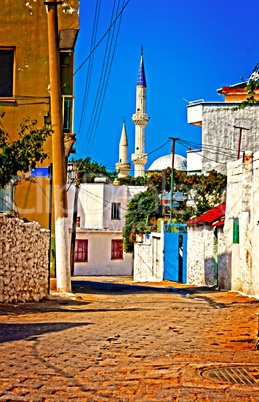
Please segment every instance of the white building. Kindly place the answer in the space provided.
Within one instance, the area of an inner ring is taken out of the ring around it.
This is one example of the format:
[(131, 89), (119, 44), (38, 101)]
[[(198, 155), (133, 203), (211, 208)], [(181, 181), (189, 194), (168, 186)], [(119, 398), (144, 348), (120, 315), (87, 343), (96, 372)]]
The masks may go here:
[[(77, 225), (76, 232), (75, 258), (74, 273), (75, 276), (94, 275), (132, 275), (132, 254), (123, 252), (122, 234), (122, 230), (124, 223), (124, 218), (127, 208), (127, 203), (135, 194), (145, 190), (146, 188), (142, 186), (128, 186), (124, 185), (118, 186), (104, 182), (100, 183), (82, 183), (79, 190), (78, 199)], [(75, 191), (75, 187), (73, 184), (68, 192), (69, 217), (72, 221), (73, 208)]]
[(202, 168), (202, 151), (201, 149), (195, 150), (191, 150), (191, 149), (186, 152), (187, 158), (187, 174), (201, 174)]
[[(197, 151), (196, 157), (201, 154), (201, 160), (197, 160), (199, 169), (201, 163), (201, 169), (204, 174), (213, 169), (224, 174), (227, 174), (227, 163), (237, 160), (243, 155), (246, 150), (250, 150), (255, 153), (258, 149), (259, 103), (252, 104), (243, 109), (239, 109), (240, 103), (244, 101), (249, 95), (246, 89), (246, 83), (241, 83), (231, 86), (226, 86), (218, 90), (219, 94), (224, 96), (224, 101), (218, 102), (210, 102), (198, 101), (190, 102), (187, 108), (187, 123), (201, 127), (201, 143), (202, 149)], [(259, 98), (258, 88), (255, 92), (257, 101)], [(189, 154), (189, 164), (191, 159), (195, 155)]]

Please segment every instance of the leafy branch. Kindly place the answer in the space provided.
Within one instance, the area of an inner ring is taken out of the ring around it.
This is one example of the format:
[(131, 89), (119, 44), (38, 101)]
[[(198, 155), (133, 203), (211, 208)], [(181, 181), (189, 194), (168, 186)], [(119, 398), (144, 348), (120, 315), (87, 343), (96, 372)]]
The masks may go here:
[(256, 89), (258, 89), (259, 87), (259, 63), (256, 63), (258, 64), (254, 67), (253, 72), (250, 77), (246, 87), (245, 86), (245, 90), (248, 92), (248, 96), (246, 100), (240, 103), (242, 104), (239, 105), (239, 109), (243, 109), (248, 106), (254, 105), (254, 104), (258, 103), (258, 101), (255, 97), (256, 93)]
[(31, 168), (35, 168), (38, 161), (41, 163), (49, 156), (44, 150), (44, 144), (47, 138), (52, 134), (53, 130), (44, 126), (41, 128), (37, 128), (37, 120), (27, 117), (22, 120), (18, 134), (18, 139), (12, 141), (8, 133), (3, 129), (2, 120), (5, 114), (3, 112), (0, 116), (0, 187), (3, 187), (11, 181), (11, 179), (16, 178), (21, 173), (27, 173)]

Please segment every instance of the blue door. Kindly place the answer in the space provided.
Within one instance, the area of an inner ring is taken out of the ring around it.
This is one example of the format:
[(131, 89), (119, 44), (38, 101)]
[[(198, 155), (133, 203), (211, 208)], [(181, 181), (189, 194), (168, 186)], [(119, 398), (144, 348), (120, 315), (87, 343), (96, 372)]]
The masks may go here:
[(170, 225), (165, 225), (165, 238), (164, 261), (164, 279), (182, 283), (187, 283), (187, 225), (183, 224), (172, 224)]

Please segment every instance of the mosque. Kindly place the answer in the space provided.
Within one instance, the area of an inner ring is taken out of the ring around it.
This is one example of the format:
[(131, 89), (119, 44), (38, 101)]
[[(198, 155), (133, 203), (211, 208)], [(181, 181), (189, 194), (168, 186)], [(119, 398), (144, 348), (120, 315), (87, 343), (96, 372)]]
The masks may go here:
[[(143, 52), (141, 48), (141, 55), (136, 90), (136, 112), (132, 115), (132, 120), (135, 125), (135, 151), (131, 156), (131, 160), (134, 165), (134, 177), (145, 177), (145, 166), (148, 160), (148, 156), (145, 151), (146, 135), (146, 127), (150, 118), (146, 111), (146, 94), (147, 86), (144, 65)], [(128, 160), (128, 142), (126, 130), (125, 121), (123, 121), (121, 136), (119, 144), (119, 161), (116, 165), (116, 169), (119, 178), (128, 176), (131, 168), (131, 166)], [(148, 169), (148, 171), (161, 171), (172, 166), (172, 153), (161, 157), (154, 161)], [(182, 171), (187, 171), (187, 160), (183, 156), (175, 154), (174, 159), (174, 169)]]

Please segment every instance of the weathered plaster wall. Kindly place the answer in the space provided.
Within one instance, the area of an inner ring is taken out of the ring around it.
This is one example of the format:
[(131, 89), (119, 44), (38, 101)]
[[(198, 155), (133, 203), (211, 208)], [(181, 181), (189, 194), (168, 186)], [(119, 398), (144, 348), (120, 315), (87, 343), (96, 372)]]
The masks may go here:
[(142, 242), (136, 242), (134, 245), (134, 282), (159, 282), (163, 280), (164, 270), (164, 262), (163, 258), (164, 248), (164, 233), (151, 233), (148, 239), (144, 237)]
[(242, 110), (233, 110), (233, 105), (224, 104), (216, 105), (204, 105), (202, 113), (202, 143), (204, 144), (202, 153), (203, 155), (202, 167), (203, 173), (214, 169), (225, 174), (227, 173), (227, 162), (235, 160), (237, 155), (240, 127), (244, 128), (242, 132), (241, 150), (250, 150), (254, 152), (258, 150), (259, 109), (259, 105), (255, 105), (252, 107), (248, 107)]
[[(229, 289), (229, 284), (228, 273), (226, 269), (226, 252), (225, 237), (222, 229), (210, 228), (210, 226), (205, 224), (198, 226), (189, 226), (188, 229), (187, 270), (187, 279), (188, 283), (192, 284), (213, 286), (217, 284), (220, 288)], [(218, 246), (215, 245), (216, 240), (214, 231), (217, 230)], [(218, 265), (215, 265), (216, 261)]]
[(49, 238), (49, 231), (40, 228), (39, 224), (35, 222), (25, 223), (21, 220), (16, 218), (9, 218), (4, 214), (0, 214), (0, 303), (7, 303), (33, 301), (38, 301), (47, 296), (48, 292), (48, 260)]
[(227, 251), (226, 245), (227, 243), (224, 228), (218, 228), (217, 232), (218, 240), (218, 285), (220, 289), (231, 289), (231, 282), (230, 273), (228, 269), (228, 264), (230, 259), (230, 255)]
[(187, 254), (187, 282), (193, 284), (200, 283), (198, 284), (203, 284), (205, 280), (204, 277), (204, 262), (202, 257), (200, 257), (204, 255), (204, 232), (202, 227), (196, 227), (190, 226), (192, 227), (188, 227), (188, 231)]
[[(230, 275), (232, 289), (248, 295), (259, 297), (259, 223), (259, 152), (254, 153), (247, 151), (244, 158), (228, 164), (227, 211), (226, 209), (225, 232), (229, 256), (227, 264)], [(233, 219), (238, 219), (239, 225), (239, 243), (233, 243)]]

